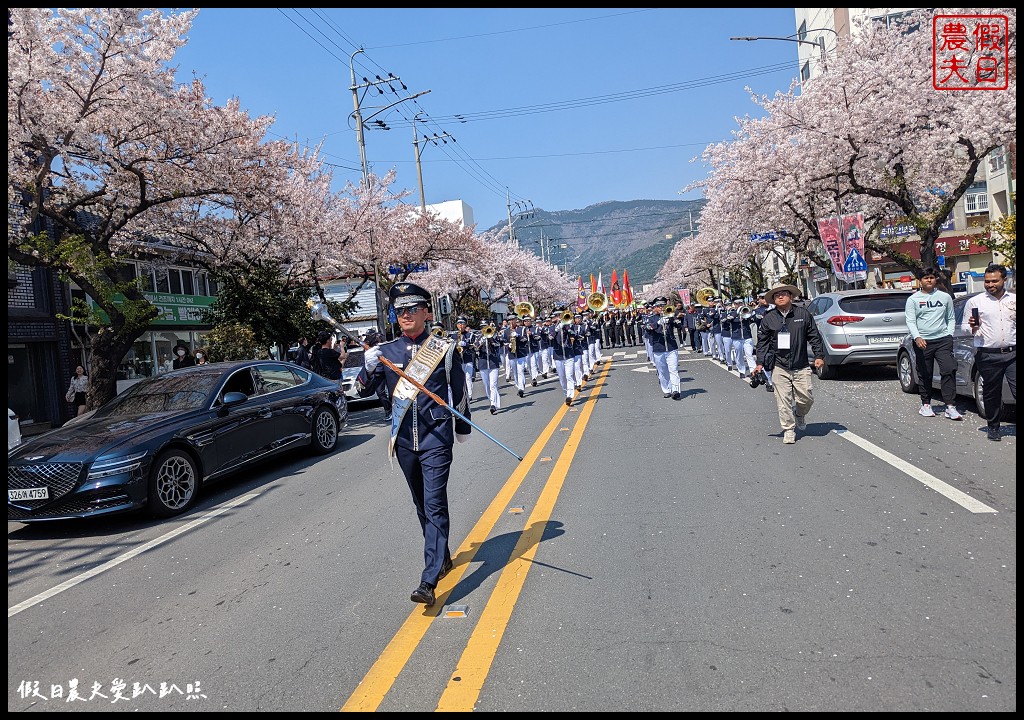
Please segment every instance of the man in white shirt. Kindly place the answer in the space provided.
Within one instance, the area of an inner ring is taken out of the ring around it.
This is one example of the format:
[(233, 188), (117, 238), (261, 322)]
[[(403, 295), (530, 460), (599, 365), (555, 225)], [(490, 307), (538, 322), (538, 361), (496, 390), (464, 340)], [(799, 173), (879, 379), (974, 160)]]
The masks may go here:
[(961, 328), (973, 334), (976, 349), (975, 362), (983, 381), (984, 403), (987, 419), (987, 436), (989, 440), (1000, 441), (1000, 423), (1002, 388), (1004, 376), (1015, 400), (1016, 395), (1016, 295), (1005, 290), (1007, 270), (1003, 265), (993, 263), (987, 267), (984, 277), (985, 292), (974, 296), (966, 302)]

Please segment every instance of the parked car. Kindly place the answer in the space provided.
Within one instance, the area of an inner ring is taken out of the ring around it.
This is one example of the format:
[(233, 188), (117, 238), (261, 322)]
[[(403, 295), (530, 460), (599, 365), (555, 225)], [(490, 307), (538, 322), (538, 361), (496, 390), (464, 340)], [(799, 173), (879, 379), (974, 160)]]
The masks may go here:
[(9, 423), (8, 446), (9, 452), (19, 445), (22, 440), (22, 436), (20, 428), (20, 420), (18, 415), (10, 408), (8, 409)]
[(864, 289), (824, 293), (813, 299), (807, 306), (823, 339), (824, 365), (814, 371), (820, 379), (833, 379), (838, 377), (840, 366), (861, 365), (895, 365), (900, 344), (909, 331), (905, 319), (905, 303), (914, 291), (882, 289)]
[[(957, 326), (954, 335), (953, 353), (957, 364), (956, 379), (956, 391), (959, 396), (972, 397), (975, 401), (979, 413), (984, 417), (988, 417), (984, 406), (983, 381), (974, 364), (975, 352), (972, 333), (960, 329), (966, 303), (969, 298), (980, 293), (973, 293), (963, 297), (955, 298), (953, 304)], [(909, 333), (899, 348), (897, 359), (897, 374), (902, 390), (907, 393), (917, 393), (921, 380), (918, 375), (913, 348), (913, 341)], [(1008, 419), (1015, 415), (1015, 399), (1004, 376), (1003, 380), (1001, 417)], [(937, 362), (931, 380), (932, 387), (938, 389), (941, 385)]]
[(964, 297), (968, 292), (967, 285), (966, 281), (961, 283), (955, 283), (951, 285), (951, 290), (954, 298)]
[(8, 455), (8, 520), (22, 522), (86, 517), (145, 509), (158, 518), (181, 514), (194, 504), (203, 485), (267, 457), (304, 446), (323, 454), (334, 451), (348, 417), (347, 403), (337, 384), (289, 362), (251, 360), (195, 366), (144, 379), (91, 413), (89, 417), (29, 439)]
[(360, 348), (349, 348), (342, 372), (342, 388), (349, 404), (356, 404), (378, 402), (377, 395), (372, 395), (366, 398), (359, 396), (356, 391), (355, 382), (364, 365), (364, 350)]

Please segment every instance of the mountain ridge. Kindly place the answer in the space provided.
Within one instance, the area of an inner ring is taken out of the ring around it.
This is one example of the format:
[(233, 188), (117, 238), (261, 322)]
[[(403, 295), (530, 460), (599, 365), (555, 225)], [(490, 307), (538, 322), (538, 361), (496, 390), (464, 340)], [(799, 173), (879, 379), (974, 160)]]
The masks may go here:
[[(625, 201), (611, 200), (601, 201), (580, 209), (549, 211), (537, 208), (530, 214), (521, 216), (514, 224), (514, 234), (519, 245), (561, 267), (570, 275), (602, 277), (608, 290), (612, 270), (629, 272), (631, 285), (635, 288), (654, 282), (656, 274), (663, 266), (676, 242), (695, 231), (704, 200), (642, 200)], [(487, 231), (503, 231), (507, 238), (507, 223), (498, 223)]]

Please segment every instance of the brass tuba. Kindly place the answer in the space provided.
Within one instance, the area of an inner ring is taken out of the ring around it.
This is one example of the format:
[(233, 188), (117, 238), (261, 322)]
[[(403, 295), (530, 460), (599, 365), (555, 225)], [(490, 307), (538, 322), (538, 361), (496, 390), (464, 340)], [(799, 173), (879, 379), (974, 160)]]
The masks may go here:
[(570, 310), (565, 310), (562, 314), (560, 318), (560, 325), (564, 326), (572, 323), (574, 316)]
[(607, 308), (609, 303), (606, 294), (599, 292), (594, 292), (589, 294), (586, 301), (588, 309), (595, 313), (595, 314), (601, 312)]
[(481, 328), (480, 333), (484, 339), (489, 339), (493, 337), (496, 331), (496, 327), (492, 324), (488, 324)]
[(715, 289), (711, 287), (705, 287), (700, 289), (695, 293), (694, 297), (698, 304), (704, 307), (711, 307), (712, 305), (711, 298), (715, 297), (716, 293)]
[(532, 319), (535, 317), (535, 309), (531, 302), (525, 301), (515, 304), (515, 314), (522, 320), (528, 317)]
[(674, 316), (677, 311), (676, 307), (670, 305), (663, 308), (662, 316), (668, 318), (674, 317)]

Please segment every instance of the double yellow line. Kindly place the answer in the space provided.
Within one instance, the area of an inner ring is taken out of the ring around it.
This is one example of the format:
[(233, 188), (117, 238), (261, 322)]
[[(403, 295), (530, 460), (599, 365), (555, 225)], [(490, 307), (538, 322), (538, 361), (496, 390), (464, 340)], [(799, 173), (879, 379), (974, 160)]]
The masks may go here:
[[(594, 408), (595, 402), (584, 402), (578, 419), (542, 490), (537, 503), (480, 617), (455, 670), (437, 706), (437, 711), (471, 711), (479, 695), (549, 519)], [(396, 680), (474, 557), (476, 549), (483, 545), (568, 411), (568, 406), (562, 405), (545, 428), (468, 535), (455, 557), (455, 567), (438, 585), (437, 601), (432, 607), (413, 611), (340, 710), (375, 712)], [(595, 399), (607, 376), (611, 364), (610, 359), (604, 366), (587, 398)]]

